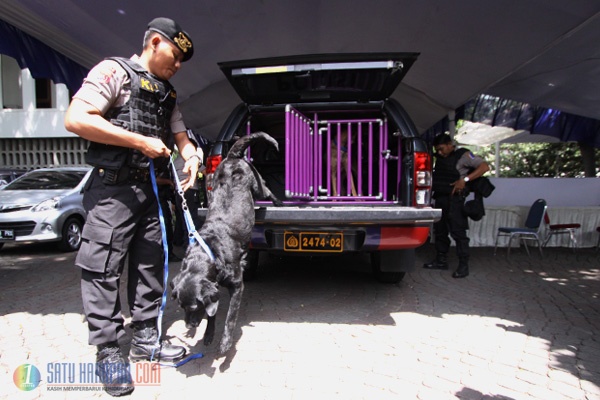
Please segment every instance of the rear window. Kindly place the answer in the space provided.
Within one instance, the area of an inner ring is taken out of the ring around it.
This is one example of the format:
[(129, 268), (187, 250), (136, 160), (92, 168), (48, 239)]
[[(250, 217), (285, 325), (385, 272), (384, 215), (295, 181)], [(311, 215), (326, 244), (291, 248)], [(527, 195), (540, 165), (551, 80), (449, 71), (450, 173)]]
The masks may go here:
[(86, 173), (85, 171), (34, 171), (21, 177), (7, 185), (3, 190), (44, 190), (67, 189), (75, 188), (81, 181), (84, 177)]

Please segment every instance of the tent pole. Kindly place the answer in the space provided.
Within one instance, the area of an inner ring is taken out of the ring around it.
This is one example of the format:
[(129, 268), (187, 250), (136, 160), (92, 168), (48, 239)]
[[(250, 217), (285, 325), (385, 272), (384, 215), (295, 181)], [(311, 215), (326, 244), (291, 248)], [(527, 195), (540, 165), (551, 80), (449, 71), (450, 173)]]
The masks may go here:
[(498, 140), (495, 144), (495, 175), (496, 177), (500, 177), (500, 143)]

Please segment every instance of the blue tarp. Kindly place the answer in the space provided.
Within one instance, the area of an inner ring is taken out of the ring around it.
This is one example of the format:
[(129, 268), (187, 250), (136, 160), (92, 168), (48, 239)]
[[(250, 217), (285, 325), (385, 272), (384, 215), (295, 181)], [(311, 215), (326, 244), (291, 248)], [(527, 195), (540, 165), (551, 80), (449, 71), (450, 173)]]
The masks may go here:
[[(481, 94), (469, 100), (464, 106), (456, 110), (456, 120), (463, 119), (469, 121), (482, 123), (492, 126), (508, 127), (517, 130), (525, 130), (533, 134), (550, 136), (558, 139), (563, 142), (576, 142), (600, 148), (600, 124), (599, 120), (571, 114), (553, 109), (541, 107), (484, 94)], [(446, 118), (427, 131), (426, 137), (431, 139), (437, 134), (448, 130), (448, 122)]]
[(88, 72), (88, 70), (72, 60), (54, 50), (40, 41), (14, 27), (0, 19), (0, 53), (15, 58), (22, 69), (28, 68), (35, 79), (51, 79), (55, 83), (63, 83), (73, 92), (78, 90)]

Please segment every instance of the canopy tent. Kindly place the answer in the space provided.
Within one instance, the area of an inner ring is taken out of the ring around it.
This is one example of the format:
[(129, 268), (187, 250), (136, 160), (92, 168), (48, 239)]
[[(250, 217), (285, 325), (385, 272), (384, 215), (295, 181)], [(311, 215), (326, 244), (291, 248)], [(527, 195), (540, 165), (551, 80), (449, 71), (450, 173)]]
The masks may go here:
[[(459, 143), (483, 146), (499, 142), (506, 143), (531, 142), (541, 141), (548, 142), (575, 142), (594, 147), (600, 148), (600, 120), (575, 115), (568, 113), (489, 95), (482, 94), (472, 98), (463, 106), (456, 110), (455, 119), (465, 121), (456, 132), (456, 139)], [(443, 131), (449, 130), (448, 117), (431, 129), (430, 135)]]
[(85, 68), (89, 68), (106, 56), (129, 56), (140, 51), (143, 33), (149, 21), (157, 16), (168, 16), (178, 21), (194, 40), (195, 55), (173, 79), (188, 126), (211, 138), (216, 136), (224, 120), (239, 99), (217, 67), (217, 62), (298, 54), (402, 51), (422, 53), (393, 96), (404, 105), (420, 132), (424, 132), (447, 114), (457, 109), (478, 93), (485, 93), (595, 119), (600, 118), (600, 66), (596, 41), (600, 34), (600, 4), (595, 0), (545, 0), (499, 0), (492, 2), (465, 0), (459, 2), (394, 0), (317, 0), (295, 1), (234, 0), (223, 2), (215, 0), (163, 2), (139, 2), (123, 0), (106, 0), (99, 2), (71, 0), (3, 0), (0, 4), (0, 18), (59, 52)]
[(28, 68), (34, 78), (39, 79), (43, 78), (51, 79), (56, 83), (64, 83), (72, 91), (76, 91), (81, 85), (88, 70), (75, 62), (36, 39), (0, 19), (0, 53), (15, 58), (21, 69)]

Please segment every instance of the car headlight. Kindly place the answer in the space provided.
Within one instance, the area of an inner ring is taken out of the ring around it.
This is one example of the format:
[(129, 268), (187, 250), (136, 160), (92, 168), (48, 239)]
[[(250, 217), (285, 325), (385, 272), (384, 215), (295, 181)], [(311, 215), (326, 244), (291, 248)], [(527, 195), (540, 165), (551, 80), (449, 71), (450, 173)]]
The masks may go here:
[(33, 207), (32, 207), (31, 211), (36, 212), (46, 211), (52, 209), (56, 209), (60, 208), (60, 202), (62, 198), (63, 197), (56, 197), (49, 199), (45, 200)]

